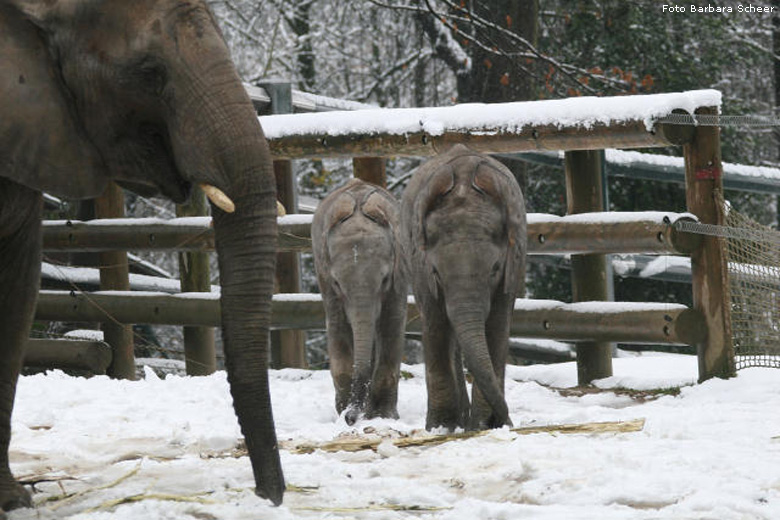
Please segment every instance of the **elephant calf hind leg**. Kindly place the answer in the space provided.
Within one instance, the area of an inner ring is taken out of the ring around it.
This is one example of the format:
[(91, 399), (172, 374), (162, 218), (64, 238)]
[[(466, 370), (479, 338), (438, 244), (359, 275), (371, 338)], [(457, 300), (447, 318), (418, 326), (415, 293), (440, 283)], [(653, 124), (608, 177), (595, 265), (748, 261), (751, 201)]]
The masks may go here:
[(398, 375), (380, 379), (374, 379), (372, 382), (371, 393), (365, 415), (368, 419), (377, 417), (391, 419), (398, 419), (397, 403)]

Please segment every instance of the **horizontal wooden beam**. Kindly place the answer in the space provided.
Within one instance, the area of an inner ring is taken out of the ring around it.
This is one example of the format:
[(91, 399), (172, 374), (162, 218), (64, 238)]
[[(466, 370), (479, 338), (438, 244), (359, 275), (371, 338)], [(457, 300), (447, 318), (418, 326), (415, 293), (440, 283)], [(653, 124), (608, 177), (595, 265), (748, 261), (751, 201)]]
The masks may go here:
[(112, 359), (112, 351), (110, 346), (102, 341), (86, 340), (54, 339), (29, 339), (25, 350), (24, 365), (28, 367), (86, 370), (94, 374), (105, 374)]
[[(684, 306), (671, 304), (637, 304), (622, 302), (591, 302), (568, 304), (554, 301), (518, 299), (515, 306), (511, 331), (513, 335), (549, 339), (611, 341), (629, 343), (692, 344), (700, 340), (705, 331), (700, 315)], [(40, 291), (35, 319), (47, 321), (98, 321), (115, 320), (121, 323), (137, 323), (215, 326), (220, 326), (220, 307), (218, 295), (211, 293), (189, 293), (174, 295), (158, 293), (120, 292), (72, 293), (61, 291)], [(272, 329), (324, 330), (326, 314), (319, 294), (283, 294), (274, 296), (272, 304)], [(407, 332), (419, 333), (421, 329), (419, 313), (414, 303), (409, 301)]]
[[(700, 236), (676, 231), (673, 224), (679, 220), (692, 218), (683, 214), (669, 214), (595, 213), (586, 215), (562, 217), (534, 214), (529, 215), (528, 234), (528, 254), (631, 253), (668, 253), (689, 254), (698, 244)], [(46, 221), (43, 227), (44, 250), (53, 251), (155, 250), (210, 251), (214, 250), (214, 236), (209, 217), (170, 220), (148, 219), (123, 219), (116, 223), (106, 220), (85, 222), (67, 221)], [(290, 215), (278, 218), (279, 251), (311, 251), (310, 227), (311, 215)]]
[[(126, 219), (107, 219), (88, 221), (43, 221), (43, 246), (46, 251), (94, 252), (113, 250), (134, 251), (168, 250), (173, 251), (214, 251), (215, 245), (214, 233), (210, 217), (188, 217), (165, 220), (150, 218)], [(292, 215), (277, 218), (279, 251), (311, 251), (310, 233), (311, 215)]]
[(626, 254), (630, 253), (661, 254), (673, 253), (680, 254), (690, 254), (698, 245), (701, 239), (699, 235), (676, 231), (674, 224), (681, 220), (695, 221), (692, 215), (681, 214), (604, 212), (605, 213), (585, 213), (561, 217), (529, 214), (527, 231), (528, 239), (528, 254)]
[(662, 147), (679, 144), (677, 137), (670, 135), (671, 125), (657, 125), (653, 131), (648, 131), (645, 121), (636, 120), (607, 125), (599, 123), (586, 127), (559, 127), (555, 125), (526, 126), (516, 131), (471, 131), (445, 132), (439, 135), (422, 132), (395, 134), (390, 133), (376, 134), (345, 133), (337, 135), (322, 134), (295, 135), (268, 139), (272, 155), (277, 159), (333, 158), (419, 156), (433, 156), (457, 144), (463, 144), (482, 153), (506, 153), (547, 150), (593, 150), (609, 148), (643, 148)]

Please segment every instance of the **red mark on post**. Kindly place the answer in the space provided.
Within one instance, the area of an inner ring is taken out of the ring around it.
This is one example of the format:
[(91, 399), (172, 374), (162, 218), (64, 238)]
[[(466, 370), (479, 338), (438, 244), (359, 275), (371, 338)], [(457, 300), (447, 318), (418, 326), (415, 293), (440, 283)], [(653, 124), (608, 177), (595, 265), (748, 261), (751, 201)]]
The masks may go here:
[(719, 179), (722, 175), (721, 169), (715, 166), (709, 166), (709, 167), (698, 169), (695, 174), (695, 178), (698, 180), (715, 180)]

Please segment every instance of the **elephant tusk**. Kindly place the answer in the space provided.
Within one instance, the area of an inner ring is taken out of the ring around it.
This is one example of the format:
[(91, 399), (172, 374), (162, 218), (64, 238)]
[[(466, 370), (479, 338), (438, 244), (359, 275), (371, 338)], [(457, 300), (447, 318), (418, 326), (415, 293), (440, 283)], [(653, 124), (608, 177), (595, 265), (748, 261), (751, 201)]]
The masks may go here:
[(212, 203), (227, 213), (233, 213), (235, 210), (235, 205), (231, 199), (221, 190), (211, 185), (205, 183), (201, 183), (200, 187)]
[(277, 206), (277, 216), (284, 216), (287, 214), (285, 208), (281, 202), (278, 201), (276, 202)]

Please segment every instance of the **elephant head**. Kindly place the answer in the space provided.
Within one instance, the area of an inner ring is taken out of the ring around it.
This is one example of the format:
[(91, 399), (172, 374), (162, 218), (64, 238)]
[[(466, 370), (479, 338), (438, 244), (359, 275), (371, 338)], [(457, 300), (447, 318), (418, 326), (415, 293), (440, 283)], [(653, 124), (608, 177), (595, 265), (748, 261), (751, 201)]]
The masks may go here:
[[(503, 378), (508, 342), (509, 327), (514, 300), (524, 276), (526, 229), (524, 202), (518, 185), (511, 173), (497, 161), (459, 145), (425, 164), (417, 170), (404, 194), (402, 220), (414, 291), (423, 316), (429, 395), (428, 426), (462, 426), (467, 416), (471, 428), (511, 424), (503, 394)], [(461, 354), (475, 381), (471, 410), (467, 409), (463, 376), (458, 374)], [(448, 410), (444, 400), (457, 404), (457, 410)]]
[(397, 418), (397, 395), (405, 320), (407, 284), (399, 239), (400, 226), (398, 203), (389, 192), (376, 186), (354, 179), (324, 199), (315, 213), (312, 224), (312, 237), (315, 266), (326, 309), (330, 368), (336, 390), (336, 409), (340, 413), (346, 410), (345, 421), (353, 425), (360, 415)]
[[(90, 198), (101, 194), (110, 179), (142, 193), (161, 192), (176, 202), (185, 201), (193, 185), (211, 186), (215, 230), (221, 282), (222, 328), (229, 381), (236, 411), (248, 447), (259, 495), (280, 504), (284, 488), (271, 409), (267, 376), (268, 332), (276, 250), (275, 189), (270, 153), (255, 112), (234, 67), (222, 35), (204, 0), (1, 0), (0, 5), (0, 163), (0, 176), (21, 191), (46, 192), (71, 198)], [(7, 427), (18, 368), (2, 374), (0, 401), (11, 401), (0, 408), (0, 444), (7, 467)], [(0, 507), (13, 502), (9, 472), (0, 466)], [(12, 357), (22, 347), (3, 345), (3, 356)]]

